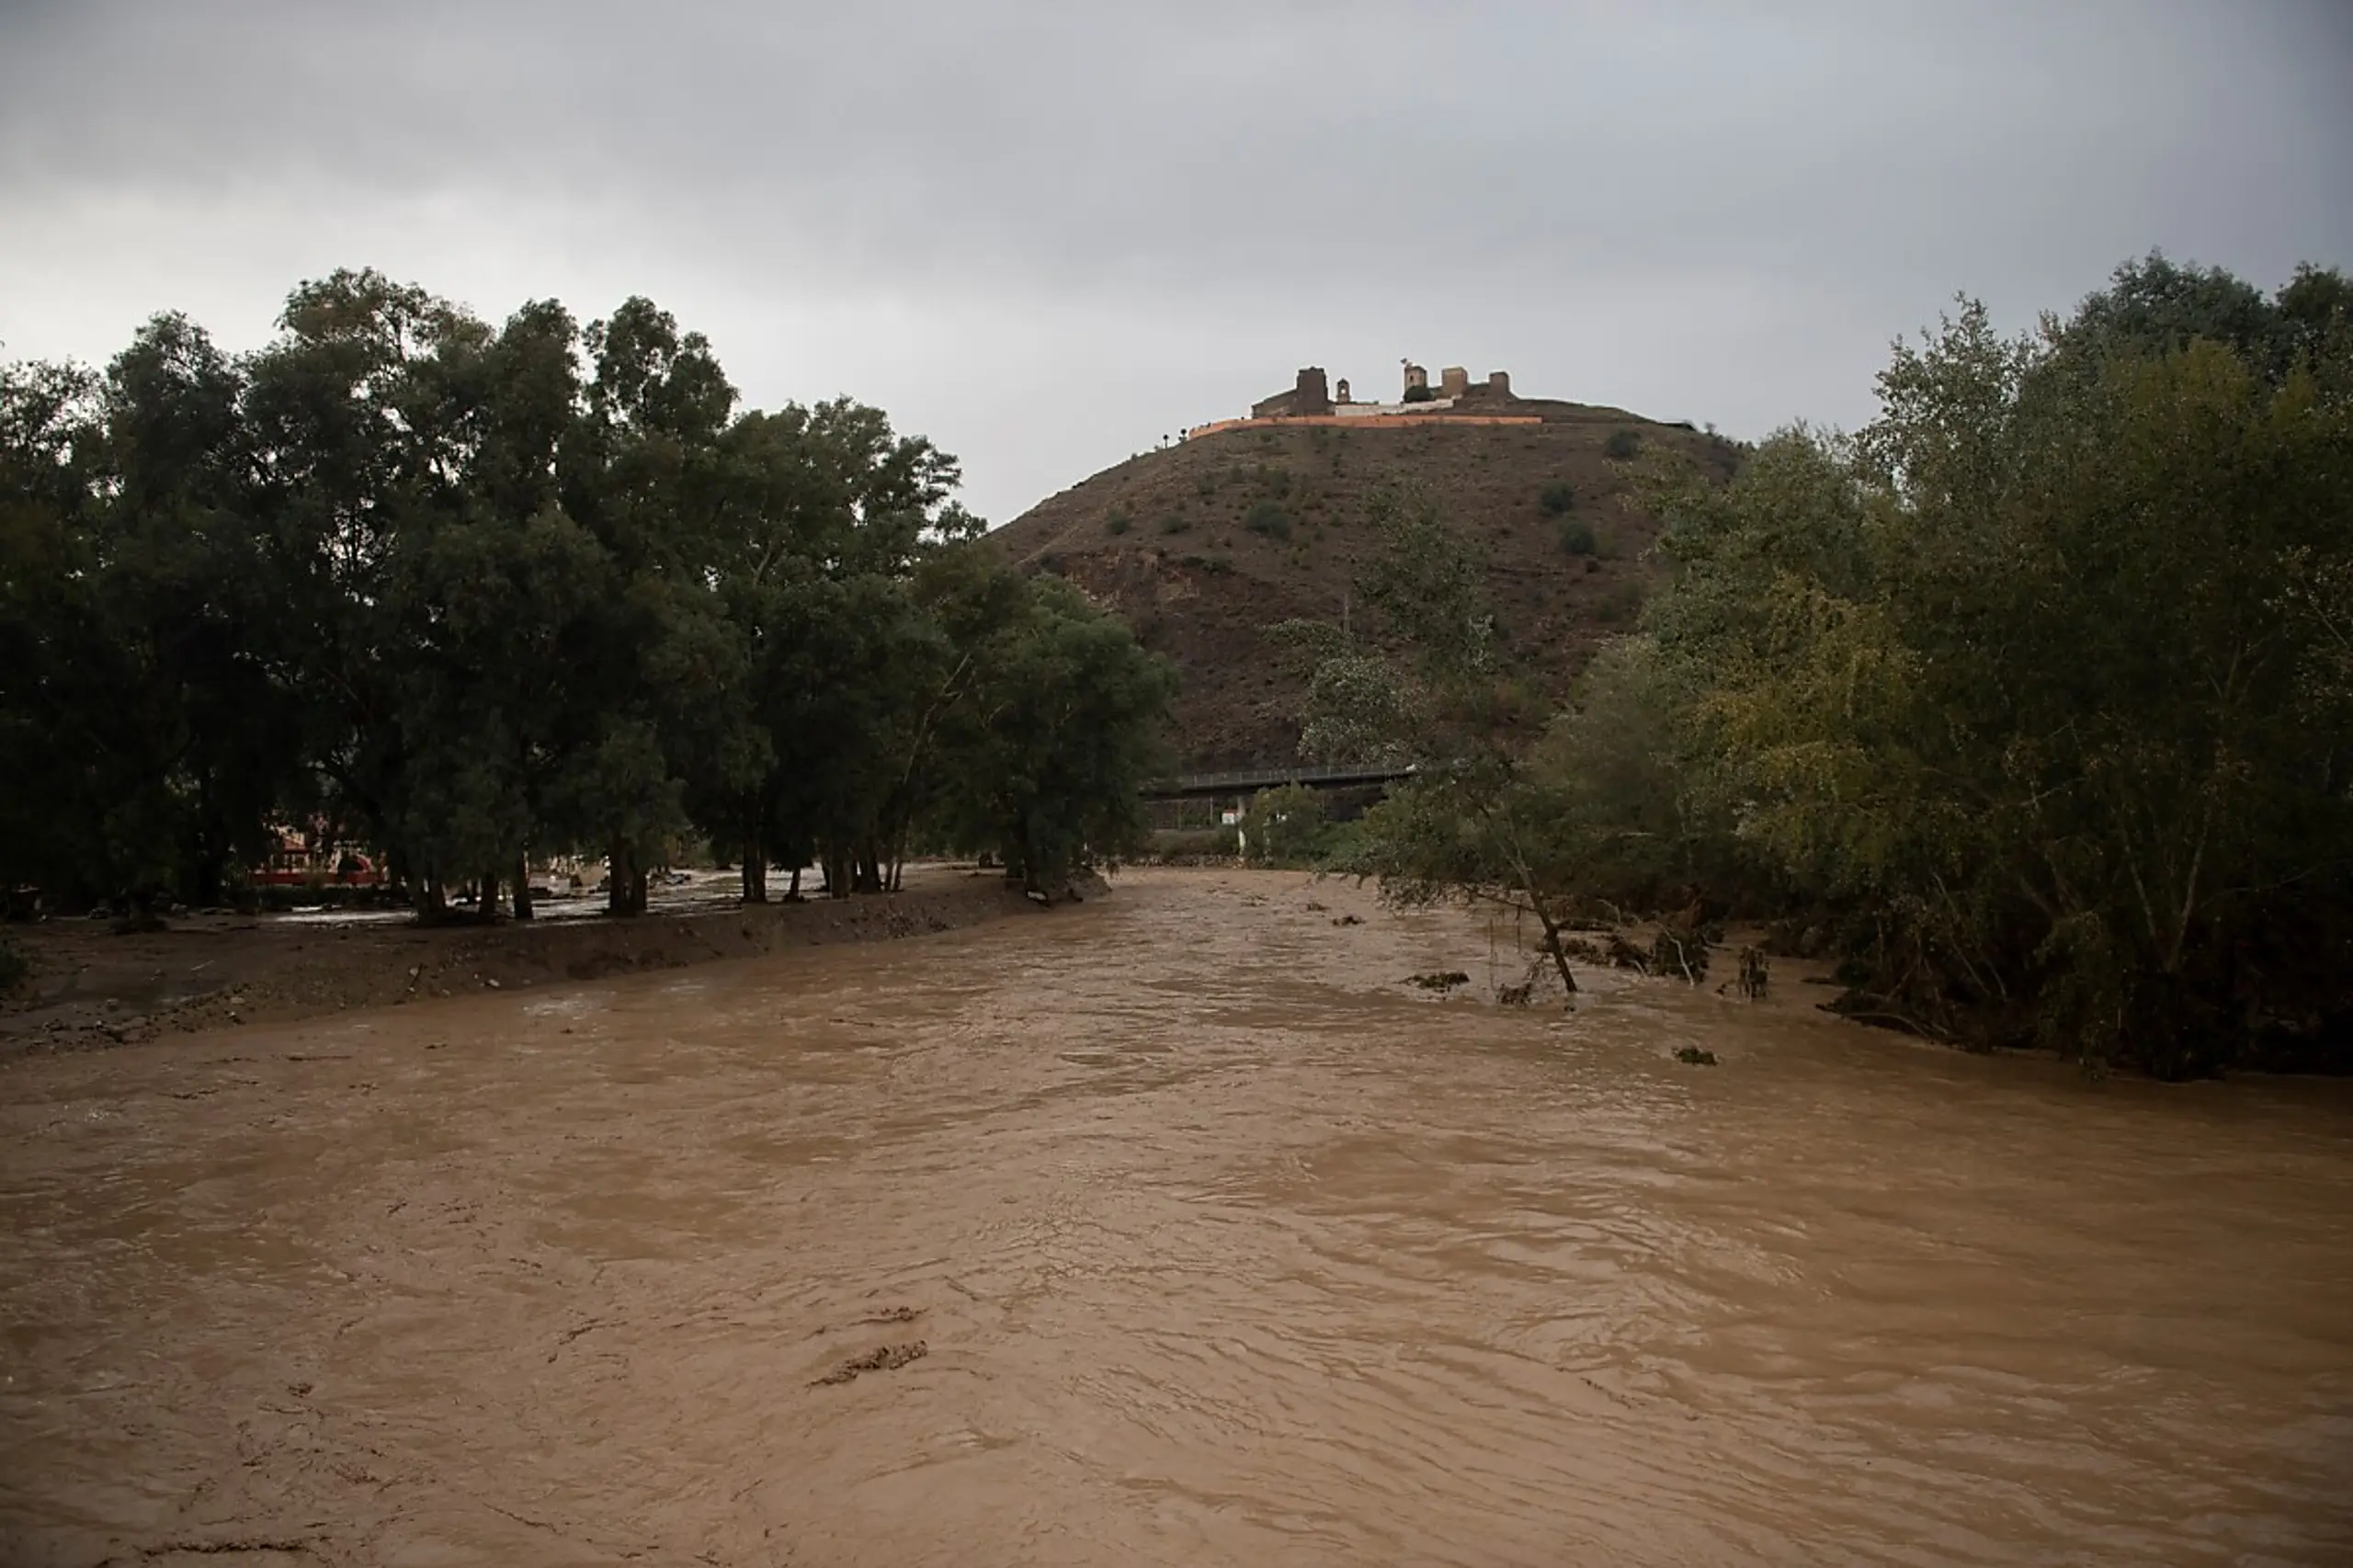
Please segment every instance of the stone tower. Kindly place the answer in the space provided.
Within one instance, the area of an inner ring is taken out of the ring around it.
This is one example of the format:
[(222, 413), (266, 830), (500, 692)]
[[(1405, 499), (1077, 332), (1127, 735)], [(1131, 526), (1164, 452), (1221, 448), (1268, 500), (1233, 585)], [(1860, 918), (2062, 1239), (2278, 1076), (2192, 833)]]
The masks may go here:
[(1463, 366), (1445, 367), (1441, 372), (1441, 396), (1448, 399), (1460, 399), (1467, 393), (1469, 387), (1468, 371)]
[(1425, 368), (1407, 360), (1404, 364), (1404, 388), (1408, 394), (1419, 390), (1427, 392), (1428, 385), (1428, 376)]

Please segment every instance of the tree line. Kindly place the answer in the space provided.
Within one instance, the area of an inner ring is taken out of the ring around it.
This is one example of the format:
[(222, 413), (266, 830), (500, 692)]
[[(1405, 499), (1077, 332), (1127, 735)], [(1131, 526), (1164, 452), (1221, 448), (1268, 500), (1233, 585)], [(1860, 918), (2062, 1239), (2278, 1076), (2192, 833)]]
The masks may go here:
[(345, 272), (293, 290), (273, 342), (231, 356), (183, 315), (158, 315), (102, 370), (29, 361), (0, 369), (0, 873), (61, 906), (101, 901), (219, 903), (296, 823), (377, 850), (428, 921), (461, 881), (529, 917), (531, 861), (574, 852), (606, 859), (610, 911), (642, 911), (650, 869), (691, 837), (741, 865), (745, 900), (767, 899), (768, 869), (821, 866), (830, 892), (889, 888), (913, 848), (993, 852), (1031, 889), (1051, 894), (1080, 866), (1131, 846), (1171, 674), (1065, 584), (1012, 576), (976, 544), (983, 525), (955, 503), (956, 460), (853, 400), (747, 411), (707, 341), (642, 298), (584, 326), (558, 302), (529, 302), (500, 325), (373, 271)]
[(2094, 1062), (2185, 1077), (2246, 1064), (2353, 1070), (2353, 284), (2311, 266), (2270, 296), (2230, 275), (2152, 257), (2128, 264), (2071, 315), (2006, 337), (1969, 301), (1881, 373), (1878, 417), (1851, 434), (1793, 426), (1754, 447), (1729, 484), (1654, 471), (1663, 580), (1639, 631), (1598, 655), (1563, 711), (1550, 712), (1514, 673), (1457, 533), (1427, 498), (1388, 503), (1388, 551), (1366, 595), (1390, 609), (1391, 642), (1371, 648), (1314, 625), (1282, 631), (1314, 675), (1308, 744), (1336, 752), (1412, 751), (1425, 767), (1348, 837), (1340, 859), (1408, 899), (1473, 893), (1525, 910), (1567, 987), (1578, 926), (1646, 910), (1695, 925), (1729, 909), (1779, 919), (1784, 936), (1836, 961), (1846, 1011), (1967, 1047), (2045, 1045)]

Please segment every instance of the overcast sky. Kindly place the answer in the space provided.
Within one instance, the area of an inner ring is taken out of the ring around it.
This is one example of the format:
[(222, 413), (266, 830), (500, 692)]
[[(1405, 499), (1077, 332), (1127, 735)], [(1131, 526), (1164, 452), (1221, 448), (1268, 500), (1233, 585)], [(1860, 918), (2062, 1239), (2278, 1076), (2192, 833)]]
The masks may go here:
[(2016, 327), (2097, 287), (2117, 262), (2155, 247), (2276, 287), (2301, 259), (2353, 267), (2353, 0), (1804, 6), (1267, 0), (1142, 6), (1030, 0), (698, 4), (0, 0), (0, 342), (8, 357), (107, 358), (155, 310), (184, 309), (237, 349), (263, 342), (290, 285), (340, 266), (371, 265), (500, 318), (526, 298), (557, 296), (585, 319), (643, 292), (709, 335), (751, 404), (855, 394), (963, 458), (969, 504), (995, 522), (1186, 425), (1238, 414), (1309, 362), (1392, 397), (1400, 358), (1513, 371), (1517, 389), (1758, 435), (1793, 418), (1859, 423), (1890, 338), (1918, 328), (1965, 289)]

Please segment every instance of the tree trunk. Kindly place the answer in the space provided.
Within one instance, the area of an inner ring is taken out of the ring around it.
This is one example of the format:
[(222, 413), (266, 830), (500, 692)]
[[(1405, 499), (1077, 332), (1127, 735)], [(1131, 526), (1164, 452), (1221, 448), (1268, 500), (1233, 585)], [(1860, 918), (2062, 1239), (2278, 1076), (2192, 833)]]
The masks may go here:
[(518, 922), (531, 921), (535, 916), (530, 887), (528, 856), (518, 856), (515, 863), (513, 897), (514, 917)]
[(628, 914), (641, 915), (646, 913), (648, 907), (650, 873), (646, 869), (633, 866), (632, 870)]
[(798, 902), (801, 899), (801, 885), (802, 874), (802, 868), (797, 864), (790, 869), (787, 902)]
[(428, 926), (440, 924), (446, 917), (447, 909), (444, 891), (438, 876), (429, 869), (421, 867), (411, 881), (412, 903), (417, 924)]
[(617, 841), (610, 846), (608, 854), (608, 915), (627, 915), (634, 913), (631, 906), (631, 897), (633, 881), (633, 858), (627, 844)]
[(486, 924), (498, 918), (501, 879), (496, 871), (487, 871), (482, 874), (479, 883), (479, 895), (477, 904), (477, 916)]
[(1566, 992), (1574, 996), (1579, 991), (1565, 957), (1561, 928), (1540, 901), (1530, 894), (1530, 903), (1542, 928), (1544, 950), (1551, 956)]
[(766, 848), (762, 842), (758, 824), (756, 820), (747, 824), (745, 838), (741, 870), (744, 903), (764, 903), (767, 901), (767, 864)]

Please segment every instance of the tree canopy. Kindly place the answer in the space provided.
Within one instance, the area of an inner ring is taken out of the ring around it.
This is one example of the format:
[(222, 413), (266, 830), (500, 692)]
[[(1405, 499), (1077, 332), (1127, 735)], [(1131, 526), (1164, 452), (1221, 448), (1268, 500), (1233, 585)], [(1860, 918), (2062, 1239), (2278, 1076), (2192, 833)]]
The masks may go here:
[(823, 865), (831, 892), (885, 887), (913, 846), (995, 850), (1041, 891), (1127, 846), (1169, 678), (1124, 630), (1063, 586), (1014, 579), (969, 549), (983, 525), (955, 503), (956, 460), (853, 400), (744, 411), (709, 342), (642, 298), (584, 325), (555, 301), (528, 302), (499, 325), (374, 271), (346, 271), (294, 289), (270, 344), (233, 357), (181, 315), (158, 316), (102, 371), (26, 362), (0, 368), (0, 880), (69, 902), (221, 898), (295, 824), (381, 851), (429, 918), (456, 882), (513, 889), (515, 914), (529, 915), (529, 862), (574, 851), (607, 859), (615, 912), (642, 909), (649, 869), (693, 837), (742, 862), (745, 897), (766, 898), (768, 866)]
[(1390, 617), (1417, 661), (1381, 660), (1318, 628), (1285, 632), (1319, 665), (1309, 735), (1412, 750), (1423, 775), (1368, 816), (1352, 861), (1404, 898), (1482, 893), (1537, 913), (1557, 957), (1560, 924), (1600, 906), (1658, 907), (1702, 894), (1833, 931), (1851, 1009), (1964, 1045), (2044, 1043), (2085, 1059), (2180, 1076), (2246, 1062), (2353, 1068), (2353, 290), (2338, 273), (2308, 267), (2269, 297), (2229, 275), (2150, 257), (2120, 267), (2108, 288), (2026, 336), (2003, 336), (1973, 301), (1890, 361), (1874, 420), (1851, 435), (1793, 426), (1757, 445), (1728, 485), (1656, 472), (1665, 577), (1635, 635), (1597, 658), (1566, 710), (1534, 730), (1496, 699), (1509, 675), (1485, 667), (1477, 608), (1456, 603), (1455, 546), (1403, 528), (1376, 579), (1428, 585)]

